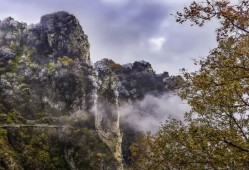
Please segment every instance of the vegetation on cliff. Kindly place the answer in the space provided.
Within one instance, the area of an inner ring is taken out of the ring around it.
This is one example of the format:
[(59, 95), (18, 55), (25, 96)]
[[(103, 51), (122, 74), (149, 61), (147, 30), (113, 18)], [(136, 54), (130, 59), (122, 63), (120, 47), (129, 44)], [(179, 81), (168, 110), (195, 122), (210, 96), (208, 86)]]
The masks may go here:
[[(99, 137), (95, 130), (93, 115), (90, 111), (93, 105), (92, 96), (94, 90), (92, 76), (95, 74), (91, 65), (90, 66), (89, 45), (87, 38), (77, 20), (74, 16), (64, 11), (42, 16), (40, 23), (27, 27), (27, 24), (16, 21), (10, 17), (0, 22), (0, 122), (1, 126), (0, 131), (0, 169), (97, 169), (115, 169), (117, 163), (109, 149)], [(31, 126), (20, 126), (22, 125), (33, 125)]]

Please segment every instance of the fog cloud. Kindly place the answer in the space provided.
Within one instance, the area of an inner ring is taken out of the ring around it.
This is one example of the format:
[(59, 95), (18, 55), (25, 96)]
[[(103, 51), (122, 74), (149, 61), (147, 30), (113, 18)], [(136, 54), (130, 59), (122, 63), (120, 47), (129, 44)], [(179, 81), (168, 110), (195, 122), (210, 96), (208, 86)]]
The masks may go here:
[(123, 104), (120, 108), (121, 122), (126, 123), (135, 128), (142, 131), (150, 131), (154, 134), (158, 129), (161, 123), (164, 123), (168, 117), (168, 116), (172, 116), (174, 118), (179, 120), (183, 120), (184, 114), (186, 112), (190, 110), (190, 107), (185, 103), (187, 102), (183, 101), (177, 96), (168, 93), (158, 97), (150, 95), (145, 96), (144, 100), (133, 102), (135, 103), (127, 103)]

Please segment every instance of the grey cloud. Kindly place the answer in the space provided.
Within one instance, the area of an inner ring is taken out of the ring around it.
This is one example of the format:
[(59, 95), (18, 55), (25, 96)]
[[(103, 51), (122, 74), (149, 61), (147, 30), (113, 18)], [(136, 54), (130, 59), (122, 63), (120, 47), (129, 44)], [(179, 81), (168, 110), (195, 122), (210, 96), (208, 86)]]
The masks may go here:
[(98, 59), (106, 57), (114, 59), (115, 61), (123, 64), (127, 62), (132, 62), (135, 60), (146, 60), (151, 62), (154, 56), (150, 54), (149, 50), (148, 48), (144, 48), (140, 45), (156, 34), (160, 29), (161, 24), (165, 19), (169, 17), (167, 6), (156, 3), (149, 2), (145, 3), (140, 3), (132, 1), (121, 7), (113, 8), (113, 6), (109, 6), (105, 16), (99, 23), (99, 29), (102, 33), (94, 38), (95, 45), (92, 45), (92, 48), (97, 47), (98, 51), (93, 51), (93, 59)]
[(127, 5), (117, 8), (113, 8), (113, 6), (107, 6), (104, 11), (103, 15), (99, 21), (99, 28), (102, 29), (103, 33), (100, 38), (102, 42), (103, 41), (108, 45), (114, 45), (119, 49), (125, 49), (126, 46), (132, 44), (135, 46), (144, 38), (152, 36), (159, 28), (162, 21), (168, 14), (167, 9), (157, 4), (144, 4), (140, 5), (135, 3), (128, 3)]

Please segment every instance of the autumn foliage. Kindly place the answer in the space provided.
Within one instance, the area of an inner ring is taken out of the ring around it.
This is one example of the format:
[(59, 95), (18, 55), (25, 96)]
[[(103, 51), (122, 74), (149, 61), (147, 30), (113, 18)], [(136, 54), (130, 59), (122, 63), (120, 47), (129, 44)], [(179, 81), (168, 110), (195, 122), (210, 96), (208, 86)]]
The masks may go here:
[(179, 92), (179, 96), (188, 102), (191, 107), (191, 111), (185, 115), (185, 123), (172, 119), (165, 123), (155, 135), (149, 134), (141, 140), (143, 145), (137, 144), (132, 147), (134, 158), (137, 162), (134, 166), (143, 169), (248, 169), (249, 165), (249, 116), (248, 112), (249, 108), (249, 1), (239, 1), (236, 5), (226, 0), (207, 0), (204, 2), (193, 2), (189, 7), (185, 7), (183, 12), (176, 12), (176, 21), (182, 24), (186, 21), (190, 21), (192, 25), (204, 26), (206, 21), (213, 20), (217, 20), (221, 24), (216, 30), (218, 46), (214, 49), (212, 49), (207, 57), (195, 63), (201, 67), (198, 71), (190, 73), (183, 69), (183, 74), (185, 78), (185, 83)]

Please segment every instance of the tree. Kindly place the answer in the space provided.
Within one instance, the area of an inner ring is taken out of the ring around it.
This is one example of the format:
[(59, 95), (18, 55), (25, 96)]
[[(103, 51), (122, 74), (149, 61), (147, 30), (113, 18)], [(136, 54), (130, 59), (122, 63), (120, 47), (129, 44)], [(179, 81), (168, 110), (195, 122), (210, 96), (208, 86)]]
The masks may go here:
[(184, 72), (184, 76), (186, 80), (185, 86), (180, 92), (181, 99), (186, 99), (192, 108), (189, 118), (196, 114), (200, 122), (204, 122), (213, 128), (222, 131), (222, 130), (231, 131), (243, 139), (239, 143), (233, 140), (234, 137), (226, 134), (220, 137), (230, 146), (236, 147), (244, 152), (249, 152), (248, 144), (249, 120), (247, 111), (249, 108), (249, 46), (249, 1), (241, 1), (236, 5), (232, 5), (227, 1), (211, 1), (207, 0), (205, 5), (193, 2), (190, 7), (184, 9), (184, 14), (177, 12), (178, 17), (177, 21), (181, 23), (187, 20), (189, 20), (200, 26), (201, 26), (208, 20), (215, 17), (221, 22), (221, 27), (217, 29), (217, 35), (218, 47), (210, 51), (210, 55), (206, 58), (195, 63), (200, 66), (200, 70), (193, 73)]
[(193, 2), (189, 7), (185, 7), (183, 13), (181, 12), (177, 12), (176, 17), (176, 21), (180, 23), (184, 23), (185, 21), (189, 21), (194, 25), (203, 26), (205, 22), (215, 18), (220, 22), (221, 26), (217, 30), (217, 40), (219, 41), (223, 39), (225, 39), (230, 36), (233, 37), (240, 37), (241, 35), (245, 35), (249, 33), (249, 11), (248, 6), (249, 8), (249, 2), (246, 0), (239, 0), (238, 4), (233, 5), (230, 0), (205, 0), (207, 1), (201, 3)]
[[(200, 66), (199, 70), (193, 73), (189, 73), (183, 69), (183, 74), (185, 78), (185, 82), (179, 93), (180, 97), (188, 102), (191, 107), (191, 111), (185, 115), (186, 119), (185, 125), (179, 121), (173, 120), (167, 121), (155, 135), (148, 134), (142, 141), (146, 143), (142, 149), (139, 144), (133, 146), (134, 155), (138, 162), (146, 162), (152, 169), (156, 169), (156, 165), (160, 169), (248, 169), (249, 165), (248, 157), (249, 153), (249, 116), (248, 112), (249, 108), (249, 1), (240, 1), (236, 4), (232, 4), (226, 0), (207, 0), (202, 3), (193, 2), (189, 7), (185, 7), (183, 12), (177, 12), (176, 17), (177, 22), (182, 23), (189, 20), (194, 25), (203, 26), (208, 20), (215, 19), (219, 21), (220, 26), (217, 30), (217, 39), (218, 45), (215, 49), (211, 50), (209, 55), (205, 58), (195, 63)], [(135, 151), (140, 149), (144, 151), (137, 155)]]
[[(212, 169), (241, 169), (239, 170), (248, 169), (249, 164), (248, 160), (249, 156), (248, 152), (243, 152), (236, 147), (228, 146), (226, 142), (220, 140), (219, 136), (225, 135), (236, 135), (228, 130), (218, 130), (206, 124), (199, 124), (196, 122), (191, 122), (187, 125), (184, 125), (181, 121), (173, 119), (169, 119), (165, 124), (160, 127), (159, 131), (155, 134), (151, 134), (149, 133), (145, 136), (136, 144), (132, 145), (131, 150), (133, 154), (133, 158), (134, 162), (133, 169), (154, 170), (170, 170), (174, 169), (187, 170)], [(234, 138), (239, 142), (243, 139), (235, 137)]]

